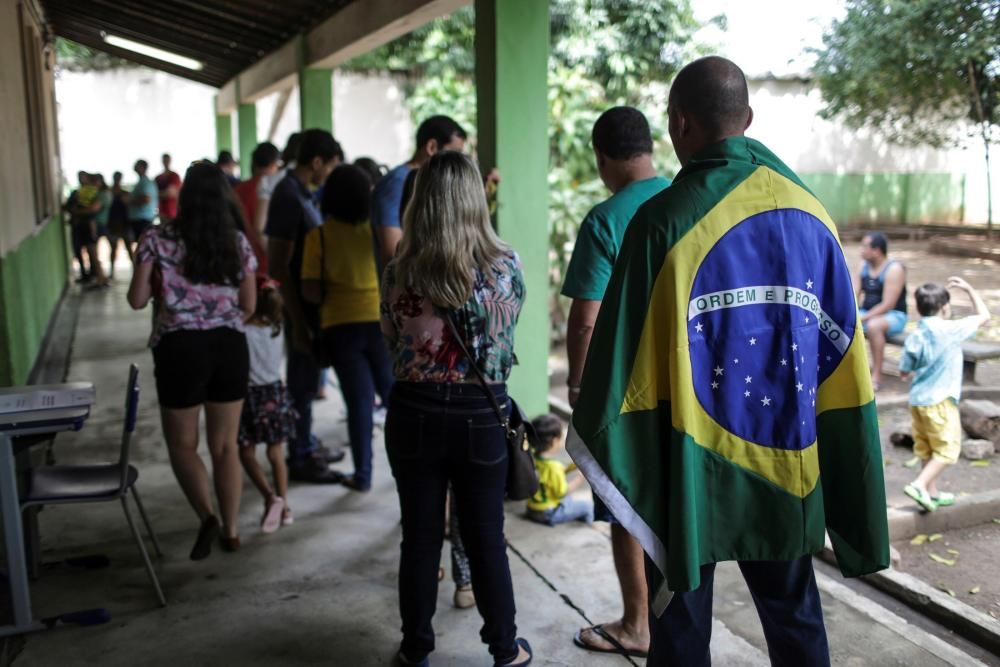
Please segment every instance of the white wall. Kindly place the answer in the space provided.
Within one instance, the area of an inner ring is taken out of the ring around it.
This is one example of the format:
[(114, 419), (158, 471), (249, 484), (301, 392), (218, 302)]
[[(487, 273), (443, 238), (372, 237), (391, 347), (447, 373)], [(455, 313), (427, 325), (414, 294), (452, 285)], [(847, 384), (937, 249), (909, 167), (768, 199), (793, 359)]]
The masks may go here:
[[(115, 169), (125, 172), (127, 181), (133, 180), (132, 164), (141, 157), (150, 163), (152, 173), (158, 173), (161, 153), (168, 152), (174, 157), (174, 168), (179, 171), (195, 159), (215, 157), (214, 95), (217, 89), (144, 68), (84, 73), (60, 70), (56, 84), (64, 177), (73, 184), (77, 170), (102, 172), (108, 180)], [(368, 77), (337, 72), (334, 87), (334, 132), (350, 159), (366, 155), (394, 167), (412, 154), (414, 129), (404, 104), (401, 83), (389, 77)], [(271, 141), (282, 149), (289, 135), (299, 129), (298, 89), (294, 89)], [(267, 140), (279, 96), (278, 92), (257, 101), (258, 138)], [(234, 115), (234, 135), (238, 124)]]
[(113, 171), (123, 171), (127, 182), (136, 179), (132, 167), (136, 159), (149, 161), (151, 174), (159, 173), (161, 153), (172, 153), (175, 170), (182, 171), (192, 160), (215, 156), (215, 134), (213, 108), (214, 88), (144, 68), (84, 73), (59, 70), (56, 84), (60, 137), (64, 178), (75, 184), (75, 174), (80, 170), (103, 173), (109, 182)]
[[(754, 113), (754, 120), (747, 134), (763, 142), (796, 172), (855, 173), (901, 172), (962, 174), (966, 175), (965, 222), (986, 222), (986, 183), (982, 143), (974, 138), (961, 147), (948, 149), (914, 148), (892, 144), (866, 130), (853, 130), (839, 122), (823, 119), (818, 115), (823, 105), (818, 87), (795, 80), (751, 80), (750, 85), (750, 100)], [(994, 166), (993, 183), (994, 200), (1000, 199), (1000, 168)], [(994, 219), (1000, 219), (1000, 201), (994, 204)], [(1000, 145), (995, 145), (992, 153), (1000, 155)], [(994, 159), (995, 166), (1000, 160)]]

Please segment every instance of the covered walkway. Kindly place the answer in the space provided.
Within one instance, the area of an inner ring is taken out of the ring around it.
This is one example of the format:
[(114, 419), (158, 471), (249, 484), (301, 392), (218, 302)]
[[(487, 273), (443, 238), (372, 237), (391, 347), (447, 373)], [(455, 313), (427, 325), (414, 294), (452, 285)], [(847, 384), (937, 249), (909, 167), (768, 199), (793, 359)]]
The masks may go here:
[[(268, 537), (256, 531), (262, 505), (250, 482), (245, 484), (240, 524), (244, 547), (235, 555), (215, 551), (208, 560), (196, 563), (187, 557), (198, 524), (172, 475), (163, 443), (148, 348), (149, 312), (131, 312), (125, 301), (125, 282), (119, 282), (111, 291), (69, 294), (68, 308), (80, 307), (68, 378), (93, 380), (99, 400), (84, 430), (58, 437), (54, 450), (60, 463), (115, 459), (128, 363), (137, 362), (142, 370), (141, 408), (132, 457), (140, 471), (139, 486), (166, 556), (154, 561), (169, 604), (160, 609), (117, 503), (46, 508), (39, 517), (45, 562), (101, 552), (111, 557), (109, 568), (89, 571), (66, 567), (47, 569), (33, 588), (34, 609), (43, 617), (83, 608), (106, 607), (113, 616), (111, 623), (93, 627), (67, 627), (24, 637), (15, 667), (73, 665), (174, 667), (181, 665), (293, 666), (322, 664), (349, 667), (390, 664), (399, 639), (396, 585), (400, 535), (398, 502), (379, 432), (377, 439), (374, 484), (370, 494), (356, 494), (339, 486), (293, 485), (289, 495), (297, 522)], [(579, 524), (548, 528), (521, 519), (522, 503), (508, 503), (506, 531), (518, 610), (519, 632), (534, 644), (537, 665), (585, 667), (630, 664), (624, 658), (589, 654), (572, 646), (572, 634), (584, 624), (609, 619), (621, 611), (608, 537), (600, 530)], [(817, 564), (834, 664), (853, 666), (899, 664), (927, 666), (983, 664), (849, 589), (842, 578)], [(768, 666), (763, 637), (749, 596), (734, 564), (722, 564), (717, 575), (712, 664), (723, 666)], [(440, 586), (436, 624), (439, 649), (431, 656), (434, 666), (487, 665), (488, 655), (478, 639), (479, 615), (451, 607), (452, 585), (448, 576)], [(317, 406), (317, 433), (331, 444), (347, 441), (338, 391)], [(448, 570), (447, 542), (441, 564)]]

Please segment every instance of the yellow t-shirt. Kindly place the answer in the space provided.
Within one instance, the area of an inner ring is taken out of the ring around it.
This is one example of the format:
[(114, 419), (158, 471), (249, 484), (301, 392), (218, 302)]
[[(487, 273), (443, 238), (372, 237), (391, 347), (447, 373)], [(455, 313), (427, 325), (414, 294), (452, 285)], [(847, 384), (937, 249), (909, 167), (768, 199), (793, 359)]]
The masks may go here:
[(306, 237), (304, 245), (301, 278), (305, 280), (323, 280), (324, 298), (321, 310), (321, 326), (325, 328), (341, 324), (379, 321), (379, 293), (372, 235), (368, 221), (357, 224), (345, 223), (335, 219), (327, 219), (322, 228), (322, 236), (325, 248), (321, 249), (321, 233), (320, 228), (312, 230)]
[(534, 460), (536, 470), (539, 480), (539, 488), (527, 503), (527, 509), (535, 511), (543, 511), (556, 508), (567, 493), (566, 466), (561, 462), (557, 460), (536, 456)]

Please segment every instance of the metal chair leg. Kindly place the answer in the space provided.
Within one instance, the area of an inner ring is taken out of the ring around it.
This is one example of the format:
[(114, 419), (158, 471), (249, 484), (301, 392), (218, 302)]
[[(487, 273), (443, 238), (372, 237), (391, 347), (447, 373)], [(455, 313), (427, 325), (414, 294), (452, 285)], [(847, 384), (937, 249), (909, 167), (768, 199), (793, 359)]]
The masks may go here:
[(137, 488), (134, 484), (131, 488), (131, 493), (133, 496), (141, 517), (144, 523), (148, 535), (154, 547), (156, 553), (159, 557), (163, 556), (160, 546), (153, 530), (151, 524), (145, 511), (138, 492)]
[(154, 570), (141, 536), (134, 522), (128, 507), (126, 497), (123, 495), (120, 499), (129, 526), (144, 561), (147, 572), (155, 588), (160, 605), (166, 607), (166, 601), (156, 574)]

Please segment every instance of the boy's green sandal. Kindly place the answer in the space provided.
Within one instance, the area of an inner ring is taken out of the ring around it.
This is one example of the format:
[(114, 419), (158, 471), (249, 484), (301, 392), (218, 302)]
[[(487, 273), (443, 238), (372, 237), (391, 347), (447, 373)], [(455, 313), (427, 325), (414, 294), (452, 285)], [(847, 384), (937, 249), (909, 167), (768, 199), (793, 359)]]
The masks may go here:
[(921, 489), (911, 484), (904, 486), (904, 493), (919, 504), (922, 508), (928, 512), (932, 512), (936, 510), (938, 506), (925, 489)]
[(953, 493), (947, 492), (940, 492), (937, 496), (933, 496), (932, 499), (938, 507), (944, 507), (954, 505), (956, 501), (956, 497)]

